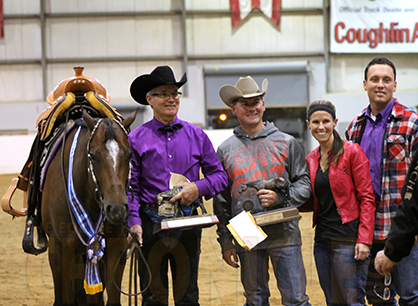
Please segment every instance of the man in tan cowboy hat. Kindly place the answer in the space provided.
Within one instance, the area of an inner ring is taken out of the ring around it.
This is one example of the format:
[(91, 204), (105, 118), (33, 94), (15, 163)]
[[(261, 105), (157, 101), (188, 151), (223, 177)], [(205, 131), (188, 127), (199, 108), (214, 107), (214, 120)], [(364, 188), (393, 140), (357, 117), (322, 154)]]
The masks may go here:
[[(214, 198), (214, 210), (220, 220), (217, 231), (224, 261), (233, 268), (238, 268), (238, 257), (241, 265), (241, 281), (245, 291), (246, 305), (269, 305), (268, 269), (270, 257), (284, 305), (309, 305), (309, 299), (305, 292), (306, 286), (306, 278), (301, 249), (301, 236), (297, 220), (263, 226), (262, 230), (269, 236), (250, 251), (242, 247), (235, 241), (226, 227), (227, 221), (244, 210), (254, 213), (269, 211), (289, 205), (297, 207), (305, 203), (310, 196), (311, 190), (308, 170), (302, 149), (295, 138), (278, 130), (273, 123), (263, 121), (265, 106), (263, 98), (267, 90), (268, 80), (263, 81), (261, 90), (251, 76), (239, 79), (235, 86), (225, 85), (219, 91), (220, 97), (225, 104), (231, 107), (231, 111), (238, 119), (240, 125), (234, 129), (234, 134), (220, 145), (217, 152), (219, 158), (229, 177), (229, 188)], [(263, 189), (257, 190), (250, 187), (240, 194), (239, 185), (246, 182), (271, 179), (281, 177), (287, 181), (288, 189), (284, 192)]]
[[(157, 195), (170, 189), (169, 185), (171, 173), (181, 174), (189, 181), (177, 185), (182, 191), (171, 199), (172, 202), (181, 201), (183, 212), (187, 215), (197, 215), (196, 210), (191, 209), (191, 204), (203, 197), (210, 199), (227, 186), (227, 177), (208, 137), (201, 129), (177, 117), (181, 94), (179, 90), (187, 81), (186, 74), (177, 82), (172, 70), (169, 66), (159, 66), (149, 74), (141, 75), (134, 80), (130, 89), (133, 99), (138, 103), (152, 106), (154, 118), (131, 132), (129, 138), (132, 151), (132, 174), (131, 183), (133, 197), (129, 197), (130, 212), (128, 218), (128, 224), (132, 230), (138, 234), (142, 244), (142, 251), (149, 266), (152, 277), (149, 289), (145, 290), (150, 280), (146, 267), (142, 261), (140, 265), (141, 289), (146, 291), (142, 294), (142, 305), (168, 305), (168, 268), (171, 267), (175, 305), (198, 305), (198, 266), (200, 250), (201, 229), (161, 231), (153, 234), (154, 224), (168, 217), (163, 211), (158, 209)], [(205, 177), (200, 180), (199, 173), (200, 168)]]

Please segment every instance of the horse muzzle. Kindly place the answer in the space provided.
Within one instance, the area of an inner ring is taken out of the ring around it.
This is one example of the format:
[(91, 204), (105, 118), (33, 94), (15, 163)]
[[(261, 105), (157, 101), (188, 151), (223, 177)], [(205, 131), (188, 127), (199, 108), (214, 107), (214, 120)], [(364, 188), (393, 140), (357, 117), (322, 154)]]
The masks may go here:
[(106, 218), (110, 223), (115, 224), (122, 224), (125, 220), (127, 218), (129, 211), (129, 207), (127, 203), (119, 204), (111, 204), (111, 203), (107, 205), (105, 210)]

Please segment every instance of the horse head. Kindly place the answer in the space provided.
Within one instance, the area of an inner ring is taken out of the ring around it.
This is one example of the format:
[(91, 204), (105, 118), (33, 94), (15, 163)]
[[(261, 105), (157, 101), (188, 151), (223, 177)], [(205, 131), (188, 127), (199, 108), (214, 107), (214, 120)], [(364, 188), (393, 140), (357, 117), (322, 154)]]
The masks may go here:
[(87, 125), (90, 132), (90, 137), (87, 148), (90, 175), (96, 186), (96, 193), (97, 199), (101, 204), (107, 220), (111, 223), (116, 224), (122, 224), (129, 212), (127, 197), (127, 189), (129, 185), (130, 173), (131, 166), (130, 163), (132, 153), (128, 141), (128, 133), (129, 127), (135, 119), (136, 115), (136, 111), (129, 115), (126, 119), (121, 122), (107, 118), (96, 121), (87, 112), (83, 111), (83, 118)]

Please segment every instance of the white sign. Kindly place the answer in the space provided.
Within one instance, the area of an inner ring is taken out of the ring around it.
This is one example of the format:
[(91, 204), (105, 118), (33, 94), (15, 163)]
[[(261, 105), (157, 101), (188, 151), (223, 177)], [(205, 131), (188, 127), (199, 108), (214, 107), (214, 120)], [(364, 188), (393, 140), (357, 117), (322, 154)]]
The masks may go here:
[(418, 0), (331, 0), (330, 43), (330, 51), (333, 53), (418, 53)]

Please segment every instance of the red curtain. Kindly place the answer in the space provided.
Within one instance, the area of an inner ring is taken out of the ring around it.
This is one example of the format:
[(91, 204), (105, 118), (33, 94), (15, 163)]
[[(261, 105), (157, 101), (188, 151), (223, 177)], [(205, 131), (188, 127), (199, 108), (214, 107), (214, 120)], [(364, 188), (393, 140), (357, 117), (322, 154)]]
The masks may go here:
[(3, 38), (4, 36), (4, 23), (3, 6), (3, 0), (0, 0), (0, 38)]

